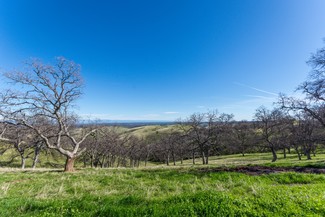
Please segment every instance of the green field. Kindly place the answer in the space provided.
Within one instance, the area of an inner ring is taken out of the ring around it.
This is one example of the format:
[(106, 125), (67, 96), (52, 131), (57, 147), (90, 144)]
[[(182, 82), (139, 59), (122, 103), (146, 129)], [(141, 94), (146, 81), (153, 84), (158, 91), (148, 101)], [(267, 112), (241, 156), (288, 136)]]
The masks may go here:
[(325, 175), (288, 172), (258, 175), (250, 175), (234, 172), (214, 172), (208, 169), (222, 166), (254, 164), (278, 166), (303, 166), (324, 167), (324, 153), (309, 161), (303, 160), (298, 162), (293, 155), (285, 159), (281, 159), (273, 165), (269, 163), (270, 153), (263, 154), (251, 154), (244, 157), (237, 155), (218, 157), (212, 157), (209, 166), (196, 165), (192, 166), (188, 161), (182, 166), (154, 166), (146, 168), (130, 169), (121, 168), (107, 169), (80, 169), (74, 173), (64, 173), (60, 171), (47, 169), (29, 170), (22, 171), (18, 169), (0, 169), (0, 216), (325, 216)]

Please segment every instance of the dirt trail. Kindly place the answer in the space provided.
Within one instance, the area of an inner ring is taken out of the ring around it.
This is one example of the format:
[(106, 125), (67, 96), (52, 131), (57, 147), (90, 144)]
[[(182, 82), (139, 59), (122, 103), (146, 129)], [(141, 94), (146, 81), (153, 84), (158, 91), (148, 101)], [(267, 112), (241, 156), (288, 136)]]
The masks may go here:
[(285, 172), (293, 172), (308, 173), (321, 174), (325, 174), (325, 168), (321, 168), (303, 167), (291, 167), (293, 168), (285, 167), (277, 167), (257, 166), (238, 166), (240, 167), (228, 168), (223, 167), (219, 168), (204, 168), (200, 169), (200, 171), (205, 172), (237, 172), (244, 173), (250, 175), (258, 175), (274, 173)]

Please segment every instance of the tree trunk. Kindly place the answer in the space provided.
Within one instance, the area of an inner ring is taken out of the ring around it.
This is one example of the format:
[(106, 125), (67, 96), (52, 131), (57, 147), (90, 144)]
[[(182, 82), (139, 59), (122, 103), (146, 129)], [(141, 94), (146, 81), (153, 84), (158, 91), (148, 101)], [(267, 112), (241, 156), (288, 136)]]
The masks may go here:
[(135, 160), (134, 158), (132, 167), (136, 167), (136, 158)]
[(169, 153), (167, 153), (166, 163), (168, 167), (169, 165), (169, 156), (170, 158)]
[(25, 157), (21, 156), (21, 169), (25, 169), (26, 159)]
[(173, 162), (174, 167), (176, 165), (176, 161), (175, 154), (173, 151), (172, 155), (173, 161)]
[(204, 151), (201, 151), (202, 157), (202, 163), (205, 164), (206, 164), (206, 160), (205, 153)]
[(107, 154), (106, 157), (106, 166), (107, 168), (110, 167), (111, 163), (111, 159), (110, 154)]
[(32, 168), (35, 169), (36, 168), (36, 164), (37, 164), (39, 159), (40, 151), (36, 149), (35, 152), (35, 154), (33, 160)]
[(271, 148), (272, 154), (273, 155), (272, 162), (275, 162), (277, 159), (277, 155), (275, 150), (272, 146)]
[(312, 150), (310, 151), (312, 152), (314, 157), (316, 157), (316, 147), (313, 146)]
[(127, 162), (125, 158), (126, 157), (123, 157), (121, 163), (123, 167), (127, 167)]
[(105, 159), (105, 155), (103, 155), (102, 158), (101, 164), (101, 168), (104, 168)]
[(116, 157), (117, 156), (113, 155), (111, 157), (111, 167), (114, 167), (116, 159)]
[(298, 157), (299, 160), (301, 160), (301, 155), (298, 148), (294, 149), (296, 150)]
[(73, 172), (75, 171), (74, 166), (74, 164), (75, 158), (73, 158), (67, 157), (65, 165), (65, 169), (64, 172)]
[(288, 149), (288, 154), (291, 154), (291, 148), (290, 147), (286, 148)]
[(147, 152), (145, 159), (145, 168), (147, 166), (147, 162), (149, 158), (149, 152)]
[(206, 166), (209, 162), (209, 148), (206, 152), (206, 157), (205, 162)]
[(286, 148), (283, 148), (283, 151), (284, 159), (286, 159)]
[(90, 160), (91, 162), (90, 161), (91, 167), (92, 169), (94, 166), (94, 155), (92, 153), (91, 156)]
[(195, 151), (193, 151), (192, 154), (192, 163), (195, 164)]
[(121, 160), (122, 159), (118, 157), (117, 164), (116, 168), (117, 167), (118, 168), (120, 164)]
[(84, 163), (83, 167), (86, 168), (87, 166), (87, 160), (88, 160), (86, 155), (84, 155), (83, 158), (83, 165)]
[(311, 160), (311, 154), (309, 149), (306, 149), (306, 152), (307, 160)]

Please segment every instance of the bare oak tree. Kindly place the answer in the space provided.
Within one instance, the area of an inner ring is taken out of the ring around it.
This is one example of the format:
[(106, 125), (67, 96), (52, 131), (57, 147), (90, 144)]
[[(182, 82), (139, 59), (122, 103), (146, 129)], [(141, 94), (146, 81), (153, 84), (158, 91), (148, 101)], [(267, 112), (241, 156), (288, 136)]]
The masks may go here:
[(235, 122), (232, 126), (232, 133), (231, 140), (234, 144), (233, 146), (234, 149), (242, 154), (242, 156), (245, 156), (246, 151), (252, 146), (253, 142), (254, 135), (254, 131), (252, 126), (253, 124), (247, 121), (238, 121), (240, 122)]
[(303, 93), (305, 97), (301, 98), (289, 97), (283, 94), (280, 95), (278, 104), (284, 109), (295, 111), (302, 111), (308, 114), (315, 119), (319, 121), (323, 128), (325, 128), (325, 47), (324, 47), (313, 53), (307, 63), (311, 68), (308, 79), (300, 85), (298, 86), (297, 90)]
[(275, 162), (277, 159), (277, 155), (276, 151), (283, 146), (286, 141), (288, 125), (287, 124), (287, 118), (283, 112), (283, 111), (277, 108), (270, 110), (262, 106), (256, 110), (255, 115), (255, 119), (256, 129), (259, 133), (261, 140), (265, 142), (267, 148), (269, 148), (273, 155), (272, 162)]
[(22, 71), (14, 71), (3, 74), (12, 85), (10, 89), (2, 92), (0, 95), (0, 114), (4, 120), (30, 128), (41, 138), (48, 148), (56, 150), (66, 157), (65, 171), (74, 171), (74, 160), (86, 150), (80, 147), (81, 144), (95, 129), (82, 134), (73, 128), (76, 123), (77, 119), (73, 112), (73, 107), (75, 102), (82, 94), (83, 81), (80, 72), (80, 66), (77, 64), (62, 57), (58, 57), (53, 65), (48, 65), (44, 64), (38, 60), (32, 60), (26, 63), (26, 69)]

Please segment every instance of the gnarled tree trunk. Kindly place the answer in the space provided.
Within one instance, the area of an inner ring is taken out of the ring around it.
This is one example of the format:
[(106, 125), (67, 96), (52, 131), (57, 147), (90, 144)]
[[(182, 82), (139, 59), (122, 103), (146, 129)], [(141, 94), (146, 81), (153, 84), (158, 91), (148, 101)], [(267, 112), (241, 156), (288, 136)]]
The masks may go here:
[(75, 158), (67, 157), (65, 165), (65, 169), (64, 172), (73, 172), (75, 171), (74, 166)]
[(21, 158), (21, 169), (25, 169), (26, 159), (23, 155)]
[(39, 160), (40, 150), (39, 148), (35, 148), (34, 156), (33, 161), (32, 168), (35, 169), (37, 164)]
[(195, 162), (195, 151), (193, 149), (192, 154), (192, 163), (194, 166)]
[(277, 160), (277, 156), (276, 151), (273, 147), (271, 147), (272, 155), (273, 155), (272, 162), (275, 162)]

